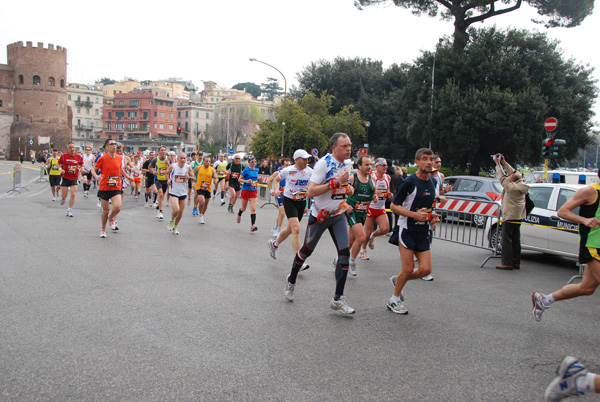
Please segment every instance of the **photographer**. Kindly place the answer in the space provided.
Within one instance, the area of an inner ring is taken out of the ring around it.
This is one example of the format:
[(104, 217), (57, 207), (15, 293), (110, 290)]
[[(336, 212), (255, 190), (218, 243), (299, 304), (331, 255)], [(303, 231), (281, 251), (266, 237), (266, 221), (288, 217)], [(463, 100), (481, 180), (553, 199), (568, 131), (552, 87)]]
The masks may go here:
[(520, 269), (521, 246), (520, 239), (520, 223), (526, 216), (525, 197), (529, 190), (529, 186), (524, 183), (522, 179), (522, 175), (514, 170), (506, 161), (503, 155), (497, 154), (492, 157), (496, 165), (496, 172), (503, 190), (501, 197), (502, 203), (502, 265), (496, 266), (497, 269), (507, 270)]

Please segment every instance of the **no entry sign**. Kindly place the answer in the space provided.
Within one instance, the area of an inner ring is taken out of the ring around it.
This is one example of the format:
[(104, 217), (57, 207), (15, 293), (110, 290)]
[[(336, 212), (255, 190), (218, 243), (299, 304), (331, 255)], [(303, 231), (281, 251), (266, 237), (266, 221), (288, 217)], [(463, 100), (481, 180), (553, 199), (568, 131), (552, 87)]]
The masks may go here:
[(556, 118), (552, 117), (550, 117), (545, 121), (544, 126), (546, 131), (550, 132), (554, 131), (557, 127), (558, 126), (558, 122)]

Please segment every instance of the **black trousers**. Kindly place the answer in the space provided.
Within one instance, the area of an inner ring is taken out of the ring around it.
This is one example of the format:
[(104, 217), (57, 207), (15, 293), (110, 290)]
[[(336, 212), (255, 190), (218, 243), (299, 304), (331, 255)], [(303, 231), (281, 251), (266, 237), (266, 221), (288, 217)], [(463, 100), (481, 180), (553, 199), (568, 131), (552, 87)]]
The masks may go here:
[(521, 243), (520, 228), (521, 226), (519, 221), (504, 221), (502, 225), (501, 236), (502, 234), (502, 249), (501, 253), (502, 259), (502, 265), (511, 265), (520, 264), (521, 252)]

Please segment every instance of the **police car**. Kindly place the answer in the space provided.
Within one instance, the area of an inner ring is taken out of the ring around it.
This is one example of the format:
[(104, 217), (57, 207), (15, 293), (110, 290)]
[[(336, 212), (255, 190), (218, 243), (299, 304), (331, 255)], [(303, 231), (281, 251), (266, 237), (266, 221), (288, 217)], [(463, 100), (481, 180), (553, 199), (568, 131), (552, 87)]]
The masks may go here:
[[(564, 203), (571, 199), (577, 190), (586, 186), (577, 184), (553, 183), (530, 183), (529, 196), (536, 206), (522, 223), (521, 228), (521, 240), (522, 250), (528, 250), (578, 259), (578, 244), (579, 238), (578, 234), (579, 224), (558, 217), (557, 211)], [(501, 238), (501, 227), (497, 230), (498, 222), (495, 218), (488, 221), (486, 229), (490, 247), (494, 248), (497, 240)], [(578, 215), (579, 207), (573, 211)], [(499, 250), (502, 246), (500, 241)]]

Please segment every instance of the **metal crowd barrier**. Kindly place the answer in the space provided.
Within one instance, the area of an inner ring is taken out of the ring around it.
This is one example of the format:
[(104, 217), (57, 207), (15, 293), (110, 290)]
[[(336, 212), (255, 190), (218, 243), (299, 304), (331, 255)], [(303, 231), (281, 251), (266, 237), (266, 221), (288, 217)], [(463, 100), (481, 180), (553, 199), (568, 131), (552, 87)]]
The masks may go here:
[(276, 204), (272, 201), (272, 197), (268, 188), (267, 183), (270, 175), (258, 175), (258, 193), (259, 199), (266, 201), (262, 204), (260, 208), (262, 208), (266, 205), (272, 205), (276, 206)]
[(28, 191), (29, 191), (26, 187), (22, 186), (21, 185), (21, 171), (22, 165), (21, 163), (17, 163), (14, 167), (13, 174), (13, 187), (11, 190), (7, 191), (7, 193), (16, 192), (20, 194), (21, 192), (17, 190), (19, 189), (24, 189)]
[(487, 250), (490, 250), (493, 254), (487, 257), (480, 266), (481, 269), (490, 258), (495, 258), (500, 256), (498, 247), (500, 242), (499, 235), (500, 237), (499, 225), (492, 225), (501, 218), (501, 209), (500, 204), (496, 202), (478, 201), (448, 197), (444, 203), (437, 205), (435, 212), (441, 215), (441, 221), (436, 225), (436, 229), (433, 233), (433, 238)]

